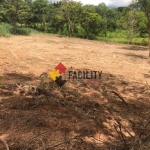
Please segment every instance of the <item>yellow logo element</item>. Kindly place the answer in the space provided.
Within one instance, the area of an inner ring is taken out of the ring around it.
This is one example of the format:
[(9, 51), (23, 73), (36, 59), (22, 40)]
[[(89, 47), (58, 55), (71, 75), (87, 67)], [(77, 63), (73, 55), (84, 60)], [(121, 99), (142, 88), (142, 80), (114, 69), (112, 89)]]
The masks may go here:
[(47, 75), (54, 81), (57, 79), (55, 78), (60, 76), (59, 70), (54, 69)]

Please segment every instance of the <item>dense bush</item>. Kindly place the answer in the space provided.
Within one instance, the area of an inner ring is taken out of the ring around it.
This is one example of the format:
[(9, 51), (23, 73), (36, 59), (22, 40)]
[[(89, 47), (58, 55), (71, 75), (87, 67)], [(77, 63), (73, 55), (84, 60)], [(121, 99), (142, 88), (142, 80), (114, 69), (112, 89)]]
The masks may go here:
[(20, 35), (24, 35), (27, 36), (31, 34), (32, 30), (29, 28), (22, 27), (18, 27), (17, 29), (16, 27), (16, 34)]
[(75, 28), (77, 28), (77, 32), (76, 36), (82, 38), (86, 37), (85, 36), (85, 32), (84, 28), (81, 27), (81, 25), (79, 25)]
[(0, 23), (0, 36), (9, 37), (12, 33), (13, 28), (10, 24), (6, 23)]
[(141, 42), (141, 45), (148, 46), (148, 37), (147, 39), (143, 38)]
[[(14, 34), (13, 30), (13, 26), (7, 23), (0, 23), (0, 37), (8, 37), (12, 35), (13, 34)], [(32, 33), (36, 33), (37, 31), (33, 29), (25, 27), (17, 27), (16, 30), (16, 34), (19, 35), (23, 35), (27, 36), (31, 34)]]

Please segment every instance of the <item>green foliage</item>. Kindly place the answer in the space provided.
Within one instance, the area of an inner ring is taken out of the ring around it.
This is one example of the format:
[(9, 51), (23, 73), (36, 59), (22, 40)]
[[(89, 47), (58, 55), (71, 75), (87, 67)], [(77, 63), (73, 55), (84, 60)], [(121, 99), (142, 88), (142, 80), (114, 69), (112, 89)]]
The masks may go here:
[(1, 21), (6, 22), (12, 24), (13, 24), (13, 30), (14, 34), (16, 33), (16, 29), (17, 23), (24, 24), (25, 24), (28, 17), (29, 12), (30, 8), (25, 0), (2, 0), (0, 4), (0, 19)]
[(147, 25), (148, 21), (144, 13), (140, 11), (130, 10), (132, 11), (127, 11), (124, 16), (122, 16), (120, 20), (118, 22), (118, 26), (119, 26), (128, 31), (128, 37), (129, 43), (132, 43), (132, 38), (133, 40), (134, 35), (140, 31), (141, 31), (141, 32), (147, 28)]
[(141, 45), (147, 46), (148, 44), (148, 38), (143, 38), (141, 42)]
[(16, 34), (20, 35), (24, 35), (27, 36), (31, 34), (32, 30), (29, 28), (22, 27), (18, 27), (17, 29), (16, 27)]
[(143, 38), (148, 38), (148, 34), (145, 30), (143, 34), (140, 30), (140, 37)]
[(150, 56), (150, 1), (148, 0), (135, 0), (137, 1), (133, 4), (142, 10), (145, 14), (148, 20), (148, 24), (147, 26), (148, 28), (149, 40), (148, 44), (149, 42), (149, 58)]
[(88, 40), (88, 38), (90, 39), (94, 39), (94, 36), (98, 35), (100, 31), (100, 27), (101, 17), (96, 13), (85, 11), (84, 10), (82, 14), (83, 16), (81, 20), (81, 25), (82, 27), (85, 31), (85, 36)]
[(85, 35), (86, 33), (84, 29), (81, 25), (77, 25), (77, 28), (76, 26), (77, 31), (76, 36), (81, 38), (85, 38)]
[[(0, 37), (8, 37), (12, 35), (13, 33), (13, 26), (7, 23), (0, 23)], [(24, 27), (16, 27), (16, 34), (21, 35), (25, 35), (26, 36), (31, 34), (32, 33), (39, 33), (35, 30), (30, 28)]]
[(150, 1), (148, 0), (136, 0), (135, 4), (142, 9), (145, 13), (145, 15), (146, 15), (148, 20), (150, 21)]
[(25, 24), (28, 19), (30, 15), (31, 9), (29, 5), (25, 2), (22, 2), (20, 6), (21, 7), (19, 11), (18, 9), (18, 15), (17, 22), (19, 22), (21, 24)]
[(68, 30), (66, 25), (65, 28), (64, 26), (62, 30), (58, 30), (60, 31), (58, 32), (60, 35), (64, 35), (67, 36), (68, 34)]
[[(117, 43), (128, 44), (128, 37), (127, 39), (128, 35), (128, 31), (124, 30), (117, 30), (113, 32), (108, 32), (107, 35), (107, 37), (103, 37), (99, 36), (96, 37), (97, 40), (102, 41)], [(147, 46), (148, 44), (148, 38), (140, 38), (139, 36), (139, 32), (138, 35), (137, 33), (133, 39), (132, 44), (139, 45)]]
[(0, 36), (9, 37), (11, 35), (13, 27), (9, 24), (5, 23), (0, 23)]
[(63, 28), (63, 26), (67, 27), (68, 32), (68, 36), (73, 36), (75, 35), (76, 25), (77, 24), (81, 21), (80, 20), (82, 10), (81, 3), (67, 0), (63, 0), (61, 5), (59, 14), (61, 17), (63, 24), (62, 22), (61, 28)]
[(46, 23), (47, 19), (48, 5), (49, 7), (48, 2), (48, 0), (37, 0), (33, 1), (33, 2), (31, 6), (31, 12), (32, 10), (31, 15), (33, 16), (30, 16), (33, 23), (39, 23), (41, 24), (41, 28), (44, 32), (46, 29)]
[[(105, 3), (101, 3), (97, 6), (91, 5), (83, 5), (79, 2), (74, 1), (70, 0), (63, 0), (53, 3), (48, 0), (0, 0), (0, 21), (11, 24), (10, 28), (5, 25), (0, 24), (0, 28), (1, 36), (6, 36), (12, 34), (12, 27), (13, 29), (13, 34), (25, 35), (29, 35), (34, 31), (30, 29), (32, 28), (44, 32), (59, 34), (66, 36), (93, 39), (97, 38), (101, 40), (111, 41), (114, 42), (129, 43), (147, 45), (147, 38), (150, 34), (150, 0), (134, 0), (137, 1), (128, 7), (112, 8), (108, 8)], [(149, 25), (149, 29), (148, 31), (147, 24)]]

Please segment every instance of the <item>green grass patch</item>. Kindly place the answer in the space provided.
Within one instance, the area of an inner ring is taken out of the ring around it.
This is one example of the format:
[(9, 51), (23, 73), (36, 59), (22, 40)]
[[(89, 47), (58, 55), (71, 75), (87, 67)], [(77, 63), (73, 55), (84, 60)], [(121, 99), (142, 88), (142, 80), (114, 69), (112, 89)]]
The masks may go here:
[[(98, 36), (97, 35), (96, 40), (108, 42), (117, 43), (127, 44), (129, 43), (128, 36), (128, 32), (124, 30), (117, 30), (114, 32), (107, 32), (107, 37)], [(139, 37), (139, 33), (138, 32), (135, 36), (134, 34), (134, 37), (132, 41), (132, 44), (137, 45), (147, 46), (148, 44), (148, 39), (147, 37), (143, 38)]]
[[(13, 26), (7, 23), (0, 23), (0, 37), (10, 37), (13, 33), (14, 35), (13, 30)], [(16, 34), (19, 35), (23, 35), (27, 36), (32, 34), (33, 32), (33, 34), (40, 33), (36, 30), (31, 28), (25, 27), (21, 27), (17, 26), (16, 30)]]

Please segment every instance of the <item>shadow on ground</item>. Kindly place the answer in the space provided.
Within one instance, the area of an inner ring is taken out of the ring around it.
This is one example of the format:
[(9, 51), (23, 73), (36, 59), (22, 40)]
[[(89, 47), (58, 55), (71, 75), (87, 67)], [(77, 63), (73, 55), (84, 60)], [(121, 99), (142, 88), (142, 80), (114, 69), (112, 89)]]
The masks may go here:
[[(132, 82), (125, 81), (122, 76), (116, 76), (109, 74), (103, 74), (102, 79), (102, 84), (96, 84), (99, 82), (92, 82), (95, 84), (88, 84), (84, 81), (69, 81), (60, 89), (56, 84), (51, 82), (46, 76), (36, 77), (32, 74), (10, 73), (0, 77), (0, 137), (2, 140), (0, 144), (0, 149), (4, 149), (4, 144), (8, 145), (13, 150), (37, 149), (39, 148), (49, 150), (53, 149), (74, 150), (80, 149), (87, 150), (108, 150), (112, 149), (119, 150), (126, 150), (133, 149), (137, 150), (143, 148), (142, 150), (150, 148), (150, 137), (149, 133), (150, 129), (149, 125), (150, 121), (150, 99), (149, 101), (150, 93), (150, 86)], [(42, 92), (35, 92), (36, 87), (40, 88)], [(34, 86), (34, 92), (29, 91), (29, 88), (33, 89)], [(17, 85), (22, 85), (24, 92), (19, 86)]]
[(128, 53), (123, 55), (135, 58), (143, 59), (147, 59), (148, 58), (143, 55), (137, 55), (133, 53)]
[(141, 46), (137, 46), (133, 45), (135, 46), (132, 45), (131, 46), (121, 47), (125, 50), (129, 50), (140, 51), (147, 51), (148, 49), (148, 47)]
[(116, 52), (115, 54), (123, 55), (126, 56), (127, 59), (126, 60), (139, 64), (141, 64), (142, 61), (143, 63), (143, 61), (147, 63), (150, 63), (148, 57), (147, 57), (143, 55), (139, 55), (132, 53), (120, 53)]

